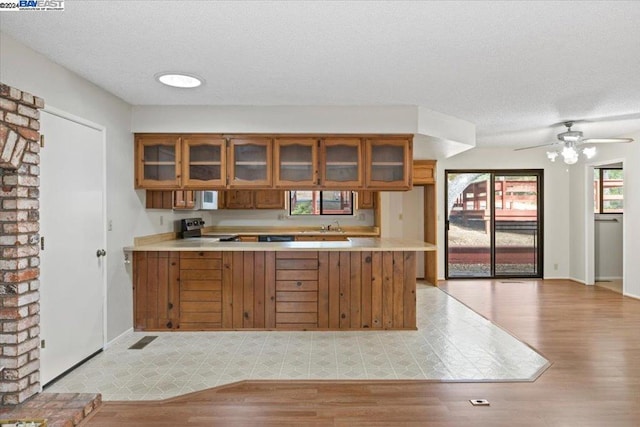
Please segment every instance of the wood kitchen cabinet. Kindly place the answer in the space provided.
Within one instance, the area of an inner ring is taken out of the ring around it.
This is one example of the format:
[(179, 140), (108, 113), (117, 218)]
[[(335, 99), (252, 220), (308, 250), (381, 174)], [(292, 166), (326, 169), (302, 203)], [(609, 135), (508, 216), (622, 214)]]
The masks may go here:
[(195, 209), (195, 192), (190, 190), (179, 190), (174, 192), (173, 193), (173, 209)]
[(227, 158), (228, 172), (228, 176), (227, 183), (230, 188), (240, 188), (244, 187), (257, 188), (267, 188), (272, 186), (272, 138), (266, 137), (258, 137), (244, 136), (242, 137), (231, 137), (228, 141), (228, 154)]
[(435, 174), (436, 160), (413, 160), (413, 184), (416, 185), (435, 184)]
[(321, 138), (321, 159), (320, 164), (321, 170), (320, 185), (328, 189), (355, 189), (362, 188), (364, 184), (363, 175), (363, 148), (360, 138), (340, 137)]
[(275, 287), (276, 291), (275, 300), (275, 323), (277, 329), (318, 329), (318, 289), (319, 267), (319, 252), (276, 252), (275, 268), (276, 278)]
[(254, 204), (254, 209), (285, 209), (285, 192), (281, 190), (257, 190), (253, 192)]
[(371, 191), (357, 191), (357, 209), (374, 209), (376, 206), (376, 201), (378, 197), (378, 193)]
[(133, 252), (133, 289), (134, 311), (134, 324), (135, 330), (170, 330), (176, 328), (178, 319), (180, 261), (178, 252)]
[(230, 191), (218, 192), (218, 202), (219, 208), (230, 209), (253, 209), (253, 190), (228, 190)]
[(225, 139), (221, 137), (202, 135), (189, 135), (182, 138), (182, 144), (183, 178), (182, 182), (184, 188), (205, 189), (224, 187), (226, 183)]
[(383, 190), (393, 188), (394, 190), (401, 189), (410, 189), (412, 184), (412, 141), (408, 138), (398, 138), (385, 137), (381, 138), (366, 139), (366, 180), (365, 185), (367, 189), (378, 189)]
[(285, 205), (285, 192), (281, 190), (230, 190), (218, 192), (219, 208), (224, 209), (284, 209)]
[(195, 209), (195, 192), (188, 190), (179, 190), (175, 191), (167, 190), (146, 190), (146, 203), (145, 207), (148, 209)]
[(222, 281), (223, 269), (221, 252), (202, 252), (182, 251), (180, 255), (179, 317), (178, 323), (176, 328), (182, 330), (203, 330), (220, 329), (222, 325)]
[(225, 186), (226, 182), (225, 167), (226, 163), (225, 154), (225, 138), (206, 135), (190, 135), (180, 136), (172, 135), (138, 134), (136, 138), (136, 188), (157, 189), (205, 189)]
[(314, 188), (319, 184), (318, 179), (319, 162), (318, 155), (319, 139), (310, 137), (306, 138), (300, 137), (288, 137), (274, 139), (274, 179), (276, 187), (296, 189)]
[(415, 252), (390, 251), (221, 251), (134, 252), (133, 262), (135, 330), (293, 329), (302, 330), (311, 329), (342, 330), (349, 329), (416, 329)]
[(412, 135), (230, 135), (218, 134), (136, 134), (135, 187), (153, 190), (222, 190), (226, 189), (247, 190), (269, 189), (294, 190), (308, 189), (321, 190), (373, 190), (396, 191), (409, 190), (412, 185)]
[(180, 188), (182, 183), (181, 178), (181, 137), (173, 135), (152, 134), (154, 135), (136, 135), (135, 163), (135, 187), (140, 188), (155, 189), (153, 188), (164, 189)]

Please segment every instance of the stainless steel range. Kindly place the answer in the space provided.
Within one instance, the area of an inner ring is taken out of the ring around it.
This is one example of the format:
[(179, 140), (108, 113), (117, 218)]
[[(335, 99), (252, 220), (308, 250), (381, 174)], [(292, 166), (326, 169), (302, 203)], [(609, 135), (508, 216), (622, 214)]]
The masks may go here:
[(189, 218), (180, 220), (181, 237), (184, 239), (193, 238), (205, 238), (214, 241), (235, 241), (238, 235), (228, 234), (216, 234), (210, 233), (206, 234), (202, 234), (202, 230), (205, 225), (205, 221), (201, 218)]

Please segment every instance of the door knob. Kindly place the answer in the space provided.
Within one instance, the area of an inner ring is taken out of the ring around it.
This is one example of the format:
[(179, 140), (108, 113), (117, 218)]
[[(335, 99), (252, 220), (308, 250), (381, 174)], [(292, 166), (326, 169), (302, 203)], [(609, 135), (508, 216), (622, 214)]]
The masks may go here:
[(98, 249), (96, 253), (96, 255), (97, 257), (106, 256), (106, 251), (103, 249)]

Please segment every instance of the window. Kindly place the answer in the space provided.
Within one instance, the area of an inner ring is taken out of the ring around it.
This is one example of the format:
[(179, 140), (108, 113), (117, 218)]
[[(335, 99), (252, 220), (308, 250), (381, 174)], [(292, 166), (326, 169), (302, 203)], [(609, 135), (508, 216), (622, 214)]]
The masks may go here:
[(594, 171), (594, 213), (623, 213), (623, 190), (624, 186), (623, 171), (621, 168), (596, 168)]
[(290, 191), (289, 196), (289, 214), (293, 216), (306, 215), (353, 215), (354, 197), (352, 191)]

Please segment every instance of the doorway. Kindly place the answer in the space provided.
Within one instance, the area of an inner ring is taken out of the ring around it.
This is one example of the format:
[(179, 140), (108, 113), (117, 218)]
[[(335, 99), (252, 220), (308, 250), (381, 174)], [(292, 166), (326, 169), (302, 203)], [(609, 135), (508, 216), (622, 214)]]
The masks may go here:
[(104, 347), (105, 282), (105, 262), (104, 253), (106, 237), (105, 220), (105, 152), (104, 129), (47, 106), (41, 116), (41, 127), (46, 143), (41, 152), (40, 169), (41, 173), (40, 198), (41, 270), (40, 302), (41, 306), (41, 383), (45, 385)]
[(445, 204), (446, 208), (445, 235), (445, 278), (453, 278), (542, 277), (543, 271), (542, 243), (543, 227), (543, 170), (488, 170), (466, 171), (446, 170), (445, 175)]
[(595, 285), (609, 289), (619, 293), (623, 293), (623, 259), (624, 217), (623, 213), (624, 205), (624, 173), (622, 161), (604, 165), (600, 165), (593, 168), (593, 187), (594, 201), (593, 205), (594, 235), (594, 277)]

